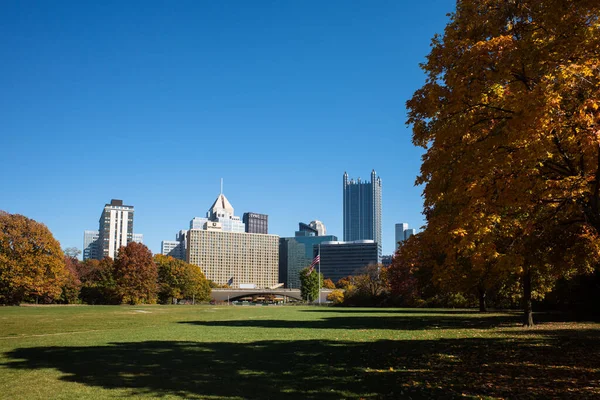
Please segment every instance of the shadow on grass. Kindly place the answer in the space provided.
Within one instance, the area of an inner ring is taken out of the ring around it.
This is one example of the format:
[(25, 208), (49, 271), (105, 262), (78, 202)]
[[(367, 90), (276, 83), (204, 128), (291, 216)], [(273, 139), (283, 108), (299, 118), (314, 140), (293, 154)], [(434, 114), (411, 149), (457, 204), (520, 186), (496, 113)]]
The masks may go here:
[(356, 329), (364, 329), (415, 330), (440, 329), (488, 329), (511, 326), (520, 326), (522, 320), (519, 315), (494, 315), (462, 316), (458, 315), (454, 316), (425, 315), (421, 316), (412, 315), (408, 316), (397, 315), (391, 316), (330, 316), (327, 312), (323, 314), (328, 316), (317, 320), (277, 320), (255, 319), (251, 320), (181, 321), (180, 324), (187, 324), (216, 327), (243, 327), (289, 329), (337, 329), (341, 330)]
[(597, 334), (573, 340), (562, 331), (548, 332), (537, 338), (512, 339), (500, 337), (492, 339), (390, 340), (370, 342), (310, 341), (285, 341), (269, 340), (247, 343), (208, 343), (161, 341), (122, 343), (91, 347), (42, 347), (17, 349), (6, 354), (9, 361), (3, 367), (22, 370), (53, 368), (64, 374), (60, 379), (94, 387), (129, 389), (132, 396), (144, 395), (158, 397), (166, 395), (175, 395), (187, 398), (197, 397), (263, 399), (295, 398), (302, 399), (377, 398), (456, 398), (464, 396), (489, 396), (509, 398), (555, 398), (559, 397), (590, 398), (600, 395), (598, 383), (600, 379), (599, 362), (600, 347)]
[[(458, 315), (484, 315), (487, 313), (482, 313), (477, 310), (465, 309), (436, 309), (414, 308), (409, 309), (403, 308), (359, 308), (339, 308), (335, 306), (329, 306), (327, 307), (316, 307), (313, 309), (308, 309), (300, 310), (300, 312), (317, 313), (328, 313), (351, 314), (419, 314)], [(502, 310), (495, 311), (490, 309), (489, 313), (500, 313), (513, 314), (517, 312), (511, 310), (508, 311)]]

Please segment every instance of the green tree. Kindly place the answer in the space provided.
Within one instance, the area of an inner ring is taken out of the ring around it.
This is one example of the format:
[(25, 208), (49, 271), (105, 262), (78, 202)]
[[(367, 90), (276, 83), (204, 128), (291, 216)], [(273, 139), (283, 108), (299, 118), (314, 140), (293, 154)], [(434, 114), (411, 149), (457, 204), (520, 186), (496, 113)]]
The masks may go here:
[(210, 299), (211, 288), (200, 268), (169, 256), (159, 255), (155, 255), (154, 260), (158, 267), (158, 284), (159, 288), (158, 297), (160, 302), (164, 304), (168, 304), (180, 299), (186, 298), (201, 301), (206, 301)]
[(42, 298), (50, 300), (57, 298), (62, 292), (61, 288), (66, 276), (64, 256), (58, 242), (53, 236), (46, 226), (24, 216), (0, 211), (0, 304), (17, 304), (23, 301)]
[(185, 278), (182, 290), (183, 297), (189, 299), (194, 299), (194, 301), (209, 301), (211, 297), (211, 288), (209, 283), (199, 266), (186, 263), (184, 274)]
[(158, 290), (157, 280), (158, 276), (157, 267), (153, 259), (150, 251), (145, 245), (131, 241), (127, 246), (121, 247), (114, 262), (114, 275), (116, 283), (116, 289), (122, 303), (135, 304), (142, 303), (151, 304), (156, 303)]
[(301, 286), (301, 296), (303, 300), (310, 302), (317, 300), (319, 295), (319, 282), (323, 283), (323, 274), (319, 274), (316, 270), (310, 270), (310, 267), (306, 267), (300, 271), (299, 275)]

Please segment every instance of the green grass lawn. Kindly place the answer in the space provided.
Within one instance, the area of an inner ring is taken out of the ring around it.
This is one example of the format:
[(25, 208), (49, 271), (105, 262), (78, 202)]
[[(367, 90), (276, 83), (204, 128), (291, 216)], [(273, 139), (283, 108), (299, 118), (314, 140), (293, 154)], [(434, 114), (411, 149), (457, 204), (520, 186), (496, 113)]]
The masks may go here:
[(450, 398), (600, 398), (600, 324), (561, 322), (550, 316), (538, 316), (539, 325), (532, 329), (520, 328), (518, 313), (480, 313), (457, 310), (322, 308), (317, 307), (137, 306), (0, 307), (0, 399), (117, 399), (126, 397), (231, 399)]

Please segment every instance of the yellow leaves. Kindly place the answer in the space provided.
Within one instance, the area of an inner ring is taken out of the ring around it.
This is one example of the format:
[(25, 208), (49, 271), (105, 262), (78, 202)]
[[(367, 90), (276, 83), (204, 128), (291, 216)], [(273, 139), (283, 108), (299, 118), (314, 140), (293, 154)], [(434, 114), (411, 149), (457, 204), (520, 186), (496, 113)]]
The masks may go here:
[(463, 237), (467, 235), (467, 231), (463, 228), (459, 228), (450, 232), (451, 234), (452, 235), (456, 237)]

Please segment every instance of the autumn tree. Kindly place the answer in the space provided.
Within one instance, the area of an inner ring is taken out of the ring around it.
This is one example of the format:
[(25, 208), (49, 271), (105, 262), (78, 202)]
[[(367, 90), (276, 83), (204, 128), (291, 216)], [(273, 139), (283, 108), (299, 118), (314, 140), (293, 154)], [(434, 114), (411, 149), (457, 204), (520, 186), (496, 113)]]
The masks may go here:
[(320, 287), (319, 284), (323, 282), (323, 275), (308, 266), (300, 271), (299, 275), (301, 286), (301, 296), (303, 300), (310, 302), (317, 300), (319, 296)]
[(383, 295), (388, 289), (387, 268), (381, 264), (369, 264), (361, 269), (358, 274), (354, 277), (354, 281), (357, 291), (361, 292), (373, 298)]
[(389, 288), (387, 278), (387, 270), (389, 269), (381, 264), (369, 264), (359, 270), (357, 274), (338, 281), (338, 284), (342, 284), (345, 290), (344, 297), (344, 303), (348, 305), (369, 306), (380, 305), (386, 301), (389, 293)]
[(335, 289), (336, 287), (332, 280), (329, 278), (322, 280), (322, 287), (328, 289)]
[(199, 301), (209, 301), (211, 289), (209, 284), (199, 267), (174, 258), (170, 256), (159, 255), (155, 255), (154, 260), (158, 268), (158, 285), (159, 289), (158, 294), (159, 301), (164, 304), (172, 303), (175, 300), (186, 298), (193, 299)]
[(135, 304), (142, 303), (151, 304), (156, 303), (158, 290), (157, 281), (158, 276), (157, 267), (152, 257), (152, 253), (145, 245), (131, 241), (127, 246), (121, 247), (114, 262), (114, 274), (116, 285), (116, 290), (120, 298), (122, 303)]
[(0, 210), (0, 304), (17, 304), (25, 300), (52, 299), (57, 298), (61, 293), (61, 286), (65, 278), (65, 263), (62, 251), (58, 242), (45, 225), (21, 215), (7, 213)]
[(327, 300), (332, 302), (335, 305), (342, 305), (344, 301), (344, 291), (340, 289), (335, 289), (327, 295)]
[(61, 303), (70, 304), (79, 303), (79, 298), (81, 286), (81, 282), (79, 278), (78, 269), (79, 260), (65, 253), (64, 257), (65, 265), (65, 276), (61, 288), (61, 294), (59, 298)]
[(352, 281), (351, 276), (347, 276), (338, 280), (335, 285), (336, 285), (336, 288), (343, 289), (345, 290), (346, 289), (351, 285), (352, 285)]
[(443, 35), (434, 37), (431, 52), (422, 67), (427, 74), (426, 82), (407, 104), (409, 112), (408, 123), (413, 126), (413, 143), (426, 149), (417, 183), (424, 184), (425, 212), (428, 225), (449, 257), (444, 263), (454, 271), (461, 260), (473, 269), (482, 266), (504, 269), (503, 274), (521, 278), (525, 325), (533, 325), (531, 300), (535, 295), (542, 297), (552, 286), (553, 280), (574, 270), (588, 270), (597, 262), (600, 224), (600, 142), (599, 135), (600, 55), (599, 2), (595, 0), (487, 0), (483, 1), (459, 0)]
[(120, 304), (121, 299), (117, 291), (117, 286), (115, 278), (114, 261), (108, 256), (101, 260), (89, 259), (78, 264), (78, 276), (81, 281), (81, 285), (80, 297), (83, 302), (90, 304)]

